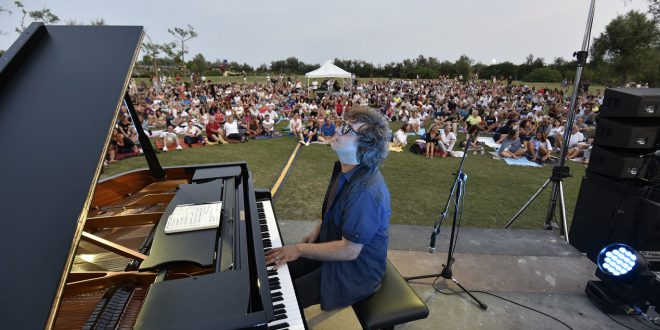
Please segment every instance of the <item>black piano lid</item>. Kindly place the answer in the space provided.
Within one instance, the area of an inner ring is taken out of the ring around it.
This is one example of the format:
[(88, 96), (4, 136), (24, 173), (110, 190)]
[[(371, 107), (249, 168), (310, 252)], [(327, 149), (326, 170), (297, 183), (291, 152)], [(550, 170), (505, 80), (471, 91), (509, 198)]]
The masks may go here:
[[(0, 223), (0, 292), (3, 307), (0, 311), (0, 329), (38, 329), (49, 325), (51, 308), (58, 299), (58, 288), (69, 270), (86, 211), (99, 174), (113, 123), (129, 79), (131, 70), (138, 53), (143, 28), (139, 26), (46, 26), (34, 22), (0, 60), (0, 136), (1, 146)], [(36, 38), (39, 31), (43, 32), (40, 38)]]

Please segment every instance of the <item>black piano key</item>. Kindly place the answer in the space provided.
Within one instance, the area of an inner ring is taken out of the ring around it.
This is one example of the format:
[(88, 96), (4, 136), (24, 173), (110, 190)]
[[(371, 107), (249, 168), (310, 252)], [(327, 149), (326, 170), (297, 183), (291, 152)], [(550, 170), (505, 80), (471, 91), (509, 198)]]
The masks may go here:
[(283, 297), (275, 297), (270, 300), (274, 303), (279, 301), (283, 301)]
[(281, 288), (282, 287), (278, 284), (274, 284), (269, 286), (271, 290), (272, 291), (276, 290), (280, 290)]
[(289, 324), (287, 322), (283, 322), (283, 323), (273, 325), (269, 325), (268, 328), (269, 329), (276, 330), (280, 330), (285, 329), (289, 327)]
[(278, 283), (280, 282), (279, 279), (280, 278), (274, 277), (270, 278), (269, 279), (269, 283)]
[(276, 309), (272, 312), (274, 312), (274, 315), (279, 315), (284, 314), (286, 313), (286, 309), (284, 308), (280, 308), (282, 309)]
[(287, 318), (286, 314), (279, 314), (281, 315), (276, 315), (274, 318), (274, 320), (280, 320), (285, 319)]
[(271, 292), (271, 297), (282, 296), (282, 292), (280, 291), (272, 293)]
[(278, 309), (285, 308), (285, 305), (283, 304), (275, 304), (274, 306), (273, 304), (273, 309)]
[(271, 270), (273, 269), (267, 271), (267, 273), (268, 276), (273, 276), (278, 274), (279, 273), (275, 270)]

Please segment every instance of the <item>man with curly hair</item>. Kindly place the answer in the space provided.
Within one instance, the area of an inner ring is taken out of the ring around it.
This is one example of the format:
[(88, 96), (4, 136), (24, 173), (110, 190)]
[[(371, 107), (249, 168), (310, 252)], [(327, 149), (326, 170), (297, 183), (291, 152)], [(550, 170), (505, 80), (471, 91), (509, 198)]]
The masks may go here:
[(345, 123), (337, 128), (337, 136), (330, 144), (340, 160), (335, 165), (323, 205), (322, 219), (309, 234), (304, 237), (301, 243), (288, 245), (268, 251), (266, 255), (266, 264), (274, 264), (275, 269), (287, 263), (303, 308), (320, 303), (323, 310), (331, 310), (348, 306), (371, 295), (379, 289), (385, 272), (388, 243), (388, 226), (391, 213), (389, 192), (378, 167), (386, 159), (391, 131), (383, 115), (367, 107), (359, 106), (352, 108), (344, 114)]

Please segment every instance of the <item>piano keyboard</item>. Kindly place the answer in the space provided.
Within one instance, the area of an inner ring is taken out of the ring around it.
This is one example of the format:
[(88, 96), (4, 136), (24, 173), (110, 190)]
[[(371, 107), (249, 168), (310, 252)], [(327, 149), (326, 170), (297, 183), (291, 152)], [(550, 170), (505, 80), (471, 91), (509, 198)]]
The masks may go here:
[[(273, 321), (268, 323), (268, 329), (305, 329), (305, 323), (298, 304), (294, 288), (287, 263), (276, 270), (271, 266), (267, 267), (269, 282), (275, 317)], [(257, 203), (257, 207), (264, 249), (265, 251), (282, 246), (282, 239), (280, 236), (276, 219), (270, 201), (261, 201)]]

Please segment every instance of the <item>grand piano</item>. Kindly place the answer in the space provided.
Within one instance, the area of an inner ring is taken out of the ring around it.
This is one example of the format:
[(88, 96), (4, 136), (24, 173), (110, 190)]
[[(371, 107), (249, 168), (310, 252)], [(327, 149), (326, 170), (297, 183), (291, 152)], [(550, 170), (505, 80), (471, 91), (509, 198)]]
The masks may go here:
[[(142, 26), (49, 26), (33, 22), (0, 60), (0, 139), (3, 143), (0, 170), (4, 177), (0, 190), (1, 207), (0, 272), (0, 329), (105, 329), (112, 328), (161, 329), (233, 329), (244, 328), (307, 329), (286, 265), (276, 270), (265, 264), (264, 251), (282, 244), (269, 192), (254, 188), (251, 174), (245, 163), (214, 164), (162, 167), (147, 137), (141, 129), (139, 138), (149, 167), (99, 180), (111, 133), (121, 105), (126, 104), (135, 123), (139, 120), (126, 91), (143, 33)], [(222, 201), (218, 228), (168, 234), (164, 230), (168, 217), (178, 205), (208, 203)]]

